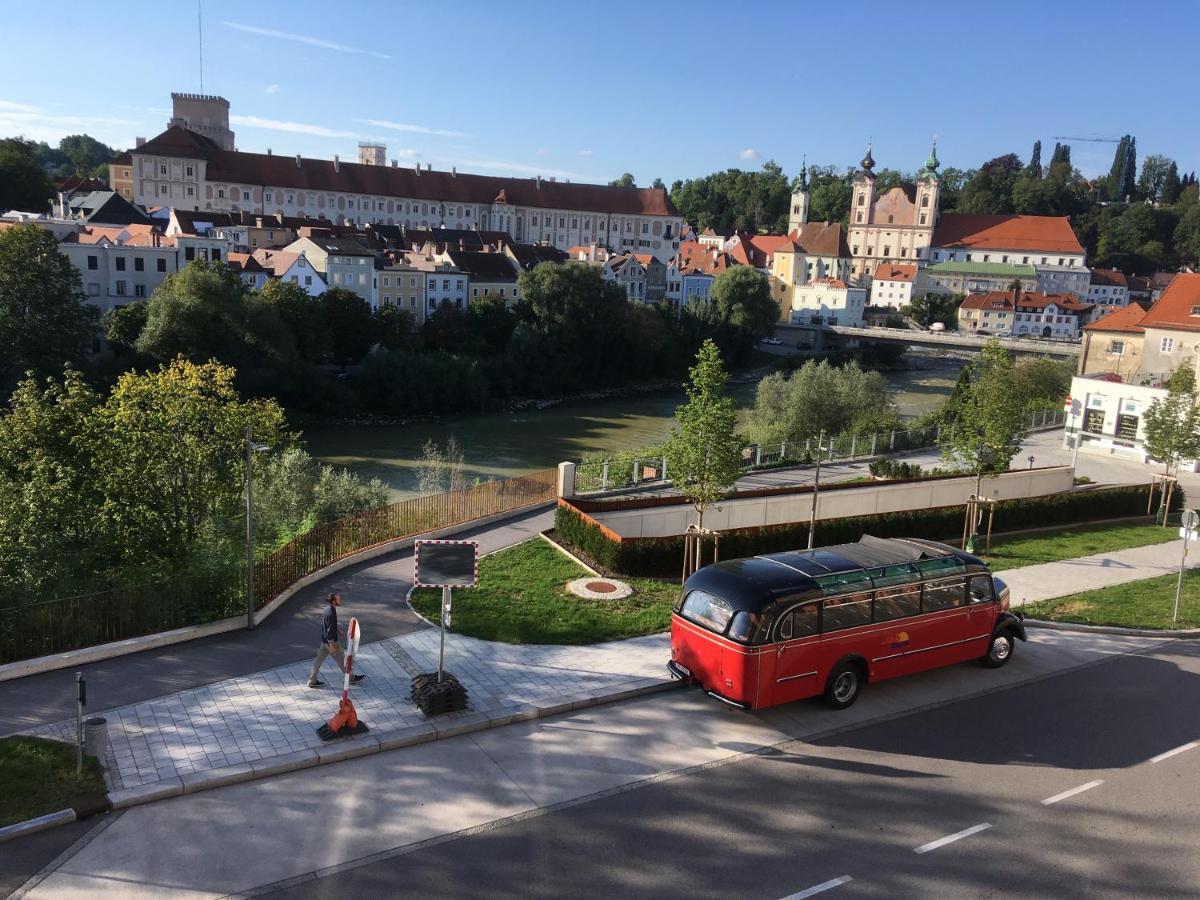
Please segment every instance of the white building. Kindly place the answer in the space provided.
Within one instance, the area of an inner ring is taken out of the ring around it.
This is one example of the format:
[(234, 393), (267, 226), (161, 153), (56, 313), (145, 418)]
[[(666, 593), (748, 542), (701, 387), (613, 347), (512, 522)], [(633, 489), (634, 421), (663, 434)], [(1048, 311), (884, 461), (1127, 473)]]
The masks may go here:
[(58, 246), (80, 273), (83, 289), (89, 303), (97, 307), (102, 314), (137, 300), (146, 300), (167, 276), (177, 271), (183, 264), (173, 239), (164, 237), (148, 225), (130, 225), (122, 227), (85, 226), (65, 237)]
[[(937, 170), (939, 166), (935, 146), (918, 175), (915, 184), (900, 184), (877, 196), (875, 166), (870, 146), (861, 164), (861, 169), (853, 179), (848, 242), (853, 259), (852, 278), (864, 283), (881, 264), (890, 263), (906, 264), (922, 258), (929, 245), (938, 219), (939, 177)], [(796, 217), (797, 195), (793, 194), (793, 221)]]
[(867, 303), (867, 288), (850, 286), (845, 280), (827, 278), (812, 281), (794, 288), (790, 295), (790, 307), (787, 320), (794, 324), (820, 324), (854, 326), (860, 327), (864, 325), (864, 310)]
[(1086, 296), (1087, 302), (1104, 307), (1110, 310), (1127, 306), (1130, 301), (1129, 286), (1127, 276), (1118, 270), (1110, 270), (1094, 268), (1090, 270), (1090, 280)]
[(870, 293), (870, 305), (876, 307), (889, 307), (898, 309), (903, 306), (911, 304), (914, 292), (914, 287), (918, 274), (918, 267), (914, 264), (900, 264), (882, 263), (877, 267), (871, 280)]

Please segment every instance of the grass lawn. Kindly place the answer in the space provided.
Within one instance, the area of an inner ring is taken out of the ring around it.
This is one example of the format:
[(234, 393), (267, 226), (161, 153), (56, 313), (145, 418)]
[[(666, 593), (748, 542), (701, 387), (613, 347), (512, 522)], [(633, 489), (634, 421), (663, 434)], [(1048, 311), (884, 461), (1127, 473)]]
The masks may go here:
[(1013, 568), (1166, 542), (1179, 539), (1178, 528), (1174, 526), (1163, 527), (1150, 524), (1125, 522), (1089, 525), (1067, 526), (1060, 530), (1008, 537), (993, 536), (991, 553), (985, 558), (993, 572)]
[(61, 742), (26, 736), (16, 736), (0, 740), (0, 827), (61, 810), (88, 796), (104, 795), (106, 791), (99, 764), (92, 758), (84, 756), (83, 778), (77, 779), (75, 773), (75, 748)]
[[(586, 644), (661, 632), (669, 629), (671, 609), (679, 595), (679, 583), (649, 579), (629, 579), (634, 594), (622, 600), (593, 600), (576, 597), (564, 589), (567, 582), (590, 574), (541, 539), (532, 540), (479, 560), (479, 587), (454, 591), (452, 613), (452, 630), (456, 633), (491, 640), (522, 644)], [(413, 593), (413, 607), (432, 621), (438, 620), (441, 590), (422, 589)]]
[(1179, 629), (1200, 627), (1200, 571), (1190, 570), (1184, 576), (1179, 622), (1171, 622), (1177, 575), (1168, 575), (1095, 590), (1025, 605), (1021, 608), (1029, 617), (1056, 621), (1138, 628)]

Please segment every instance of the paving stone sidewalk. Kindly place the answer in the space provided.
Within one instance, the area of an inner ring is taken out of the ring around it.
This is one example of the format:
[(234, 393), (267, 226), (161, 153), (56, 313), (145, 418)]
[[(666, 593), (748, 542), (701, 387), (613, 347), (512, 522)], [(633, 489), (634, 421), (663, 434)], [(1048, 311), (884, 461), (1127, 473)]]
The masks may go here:
[[(312, 659), (99, 713), (108, 720), (107, 778), (111, 791), (146, 786), (180, 777), (330, 746), (317, 737), (316, 728), (336, 712), (343, 678), (332, 661), (327, 661), (322, 674), (329, 684), (317, 690), (305, 687)], [(359, 717), (377, 734), (434, 721), (443, 725), (476, 713), (499, 714), (529, 706), (584, 702), (669, 681), (665, 666), (670, 650), (665, 634), (579, 647), (498, 644), (453, 634), (446, 634), (446, 668), (461, 679), (469, 694), (468, 710), (427, 719), (409, 699), (411, 676), (437, 669), (439, 631), (429, 629), (362, 646), (354, 666), (369, 676), (351, 691)], [(73, 741), (74, 721), (39, 728), (36, 733)]]

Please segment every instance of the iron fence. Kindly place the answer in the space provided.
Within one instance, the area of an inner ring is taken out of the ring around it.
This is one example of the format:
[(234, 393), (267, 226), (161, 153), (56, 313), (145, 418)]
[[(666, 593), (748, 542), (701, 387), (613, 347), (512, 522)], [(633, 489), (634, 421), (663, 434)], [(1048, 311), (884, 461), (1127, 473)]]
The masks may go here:
[[(952, 439), (952, 428), (935, 425), (913, 429), (897, 429), (863, 434), (847, 433), (825, 437), (820, 453), (823, 463), (845, 461), (940, 447), (944, 438)], [(663, 454), (651, 455), (643, 452), (617, 455), (604, 459), (582, 461), (576, 467), (576, 490), (581, 493), (601, 492), (669, 480), (668, 462)], [(793, 464), (811, 464), (816, 462), (818, 439), (814, 437), (801, 441), (787, 441), (774, 444), (747, 444), (741, 450), (741, 464), (744, 471)], [(1032, 411), (1026, 423), (1027, 430), (1062, 426), (1066, 420), (1066, 413), (1059, 408)]]

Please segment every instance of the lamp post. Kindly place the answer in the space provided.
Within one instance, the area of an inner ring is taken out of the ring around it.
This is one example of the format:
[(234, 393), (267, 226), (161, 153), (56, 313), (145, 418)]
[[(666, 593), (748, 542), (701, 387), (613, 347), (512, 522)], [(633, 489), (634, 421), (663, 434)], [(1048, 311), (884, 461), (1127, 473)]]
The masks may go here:
[(1031, 454), (1028, 458), (1029, 468), (1031, 470), (1035, 461), (1035, 456)]
[(247, 609), (247, 628), (251, 631), (254, 627), (255, 598), (254, 591), (254, 545), (253, 522), (252, 471), (253, 453), (269, 450), (267, 445), (254, 442), (252, 438), (252, 427), (248, 425), (245, 432), (246, 458), (245, 518), (246, 522), (246, 587)]
[(808, 549), (813, 549), (815, 537), (815, 518), (817, 511), (817, 501), (819, 489), (819, 483), (822, 455), (825, 449), (823, 445), (824, 437), (823, 430), (819, 432), (817, 451), (817, 457), (810, 517), (810, 527), (808, 539)]

